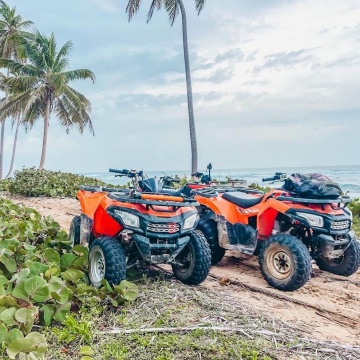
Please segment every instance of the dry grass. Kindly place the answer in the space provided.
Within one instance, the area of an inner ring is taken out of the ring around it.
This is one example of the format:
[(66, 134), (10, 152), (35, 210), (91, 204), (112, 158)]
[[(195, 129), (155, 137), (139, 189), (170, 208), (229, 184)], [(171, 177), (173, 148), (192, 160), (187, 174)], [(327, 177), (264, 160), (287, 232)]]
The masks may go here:
[[(305, 336), (309, 329), (302, 327), (296, 327), (291, 324), (275, 320), (264, 314), (255, 313), (251, 307), (237, 302), (230, 296), (226, 295), (226, 291), (216, 293), (202, 288), (185, 286), (168, 275), (152, 269), (146, 276), (136, 280), (140, 288), (141, 295), (135, 303), (116, 309), (96, 306), (88, 308), (78, 315), (84, 321), (92, 321), (91, 330), (93, 338), (92, 345), (94, 352), (93, 358), (98, 360), (121, 359), (155, 359), (159, 360), (176, 359), (342, 359), (360, 359), (360, 347), (343, 345), (334, 342), (316, 341)], [(80, 344), (76, 341), (68, 346), (58, 342), (56, 337), (48, 331), (52, 352), (48, 359), (81, 359), (79, 352)], [(139, 329), (152, 329), (154, 328), (171, 328), (172, 332), (133, 333)], [(235, 331), (216, 331), (200, 328), (203, 327), (231, 328)], [(127, 334), (110, 334), (111, 329), (132, 330)], [(183, 330), (183, 328), (196, 327), (196, 330)]]

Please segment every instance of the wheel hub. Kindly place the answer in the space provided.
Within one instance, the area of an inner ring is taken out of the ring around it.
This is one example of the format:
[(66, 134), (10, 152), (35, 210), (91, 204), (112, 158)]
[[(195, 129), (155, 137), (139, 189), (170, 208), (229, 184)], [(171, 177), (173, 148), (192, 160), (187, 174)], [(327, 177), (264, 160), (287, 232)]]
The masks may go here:
[(94, 282), (99, 283), (105, 278), (105, 272), (106, 268), (105, 263), (105, 259), (103, 254), (101, 250), (96, 250), (91, 258), (90, 264), (91, 270), (92, 280), (93, 278)]
[(290, 276), (294, 269), (294, 264), (292, 258), (284, 248), (277, 244), (269, 248), (266, 255), (266, 261), (267, 267), (272, 276), (280, 280), (284, 280)]
[(274, 266), (277, 270), (278, 271), (283, 274), (287, 273), (290, 269), (291, 266), (290, 259), (286, 253), (282, 252), (278, 252), (274, 257)]

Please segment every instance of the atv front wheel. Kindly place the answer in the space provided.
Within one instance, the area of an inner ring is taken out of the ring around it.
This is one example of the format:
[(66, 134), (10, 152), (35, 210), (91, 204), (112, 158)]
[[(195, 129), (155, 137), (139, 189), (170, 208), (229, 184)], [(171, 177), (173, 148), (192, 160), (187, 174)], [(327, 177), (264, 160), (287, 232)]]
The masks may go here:
[(69, 234), (69, 239), (71, 242), (70, 246), (73, 247), (80, 244), (80, 235), (81, 217), (79, 216), (75, 216), (72, 221), (70, 225)]
[(201, 219), (198, 224), (196, 229), (203, 233), (209, 245), (211, 253), (211, 265), (215, 265), (221, 261), (224, 256), (225, 252), (224, 248), (220, 247), (218, 239), (218, 234), (217, 225), (215, 221), (211, 219)]
[(91, 284), (99, 288), (103, 279), (106, 279), (110, 285), (116, 285), (126, 278), (126, 257), (122, 245), (117, 239), (110, 237), (106, 237), (104, 236), (93, 241), (90, 248), (89, 255), (89, 277)]
[(311, 265), (311, 258), (308, 250), (304, 244), (296, 237), (286, 234), (279, 234), (268, 238), (260, 248), (259, 255), (259, 263), (262, 274), (267, 282), (272, 286), (280, 290), (287, 291), (293, 291), (303, 286), (310, 278), (312, 268)]
[(175, 259), (176, 264), (172, 265), (174, 276), (183, 283), (191, 285), (197, 285), (203, 282), (206, 278), (209, 272), (211, 265), (211, 254), (209, 246), (203, 234), (199, 231), (196, 230), (190, 234), (190, 240), (184, 248)]
[(334, 274), (344, 276), (349, 276), (355, 273), (359, 269), (360, 265), (360, 243), (356, 240), (352, 240), (348, 247), (342, 256), (338, 258), (332, 259), (328, 259), (324, 257), (319, 257), (316, 259), (316, 263), (321, 270), (327, 271)]

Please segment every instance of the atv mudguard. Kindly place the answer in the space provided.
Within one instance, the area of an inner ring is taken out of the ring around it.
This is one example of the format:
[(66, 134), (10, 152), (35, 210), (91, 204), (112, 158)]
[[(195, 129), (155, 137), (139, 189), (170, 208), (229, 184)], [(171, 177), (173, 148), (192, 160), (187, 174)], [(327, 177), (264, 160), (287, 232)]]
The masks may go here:
[(99, 206), (102, 200), (105, 196), (106, 196), (107, 192), (97, 191), (98, 192), (86, 191), (82, 189), (78, 191), (77, 196), (76, 196), (80, 203), (82, 213), (92, 220), (94, 219), (94, 215), (96, 210)]

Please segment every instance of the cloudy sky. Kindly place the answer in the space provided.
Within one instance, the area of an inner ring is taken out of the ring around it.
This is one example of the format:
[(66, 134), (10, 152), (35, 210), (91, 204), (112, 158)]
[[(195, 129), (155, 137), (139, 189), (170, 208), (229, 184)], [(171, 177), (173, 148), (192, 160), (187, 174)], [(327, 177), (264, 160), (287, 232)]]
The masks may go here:
[[(194, 105), (200, 167), (205, 167), (210, 160), (216, 168), (247, 168), (288, 166), (353, 165), (360, 164), (360, 0), (245, 0), (207, 1), (205, 9), (198, 17), (192, 0), (184, 0), (188, 15), (190, 57), (193, 81)], [(150, 23), (146, 25), (146, 14), (150, 1), (143, 0), (143, 10), (129, 24), (125, 12), (127, 0), (7, 0), (9, 5), (15, 6), (24, 19), (32, 20), (41, 32), (47, 34), (54, 32), (59, 45), (71, 39), (74, 45), (70, 64), (71, 68), (88, 68), (96, 72), (97, 82), (77, 82), (72, 85), (85, 94), (92, 102), (92, 119), (95, 129), (95, 138), (88, 131), (81, 136), (74, 130), (67, 136), (55, 118), (51, 119), (48, 151), (46, 165), (49, 169), (82, 172), (107, 171), (108, 167), (137, 168), (148, 170), (190, 169), (190, 147), (180, 18), (171, 29), (164, 11), (157, 12)], [(29, 134), (21, 133), (16, 167), (39, 165), (43, 124), (39, 123)], [(6, 140), (6, 162), (9, 158), (12, 144), (12, 132), (8, 125)]]

